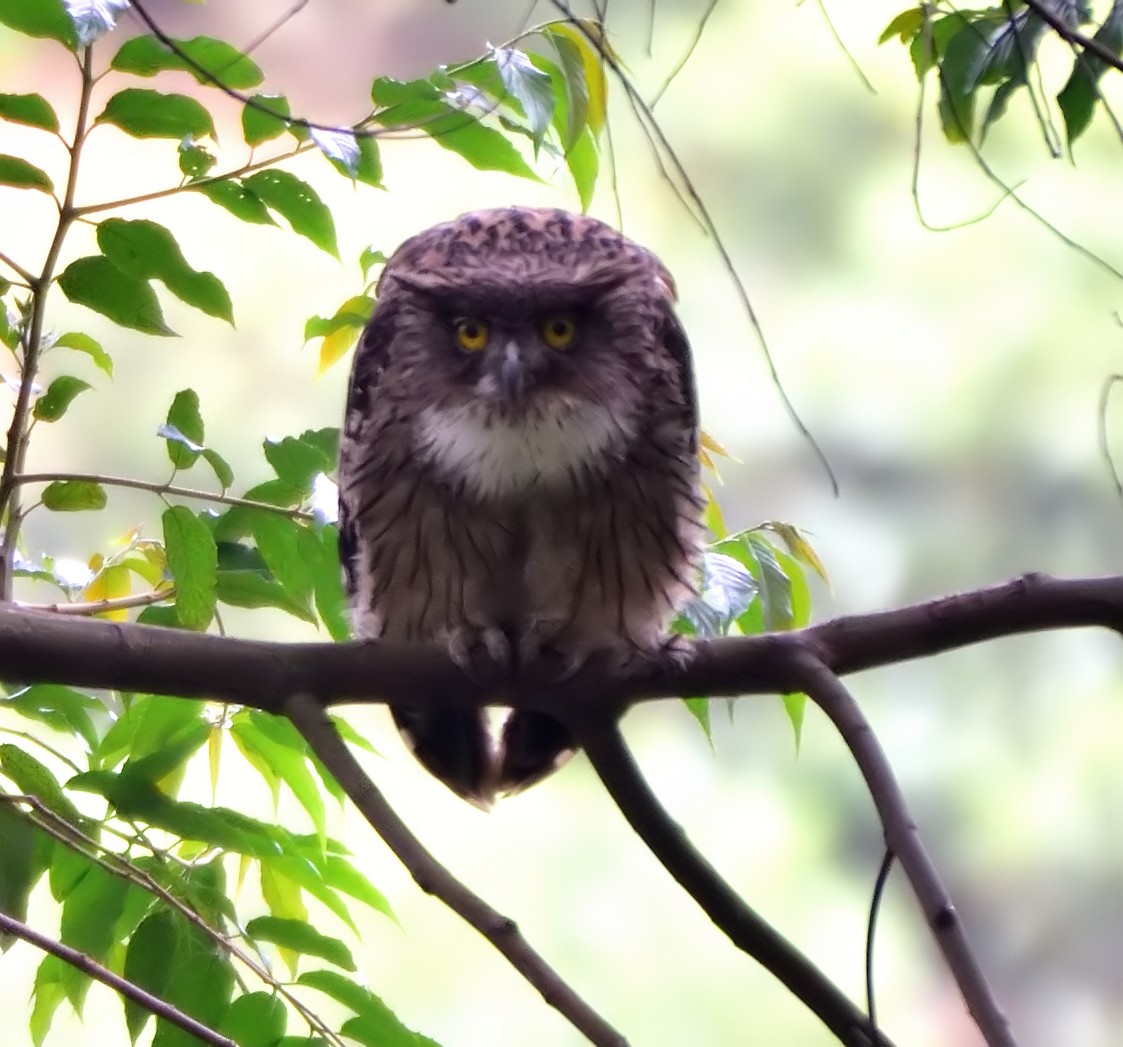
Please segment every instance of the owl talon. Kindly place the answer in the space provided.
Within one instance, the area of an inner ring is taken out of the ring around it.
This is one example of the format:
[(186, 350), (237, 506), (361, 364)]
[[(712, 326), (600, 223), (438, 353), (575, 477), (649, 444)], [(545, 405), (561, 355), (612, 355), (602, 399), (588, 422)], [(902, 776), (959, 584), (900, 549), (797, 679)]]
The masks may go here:
[(451, 631), (447, 639), (448, 653), (454, 663), (475, 683), (485, 687), (511, 674), (514, 658), (512, 648), (507, 636), (499, 628), (463, 626)]

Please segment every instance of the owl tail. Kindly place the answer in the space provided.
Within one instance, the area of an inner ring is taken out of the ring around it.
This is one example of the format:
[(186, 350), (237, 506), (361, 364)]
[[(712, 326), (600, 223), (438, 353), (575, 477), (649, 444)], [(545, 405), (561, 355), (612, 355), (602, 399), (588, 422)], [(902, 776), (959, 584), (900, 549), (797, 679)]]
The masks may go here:
[(390, 707), (392, 716), (407, 745), (421, 764), (460, 797), (485, 810), (489, 809), (494, 799), (494, 774), (495, 758), (492, 740), (482, 711), (476, 710), (434, 712), (404, 707)]
[(524, 711), (512, 713), (505, 722), (496, 759), (497, 769), (496, 791), (501, 794), (516, 793), (534, 784), (560, 767), (574, 755), (576, 748), (573, 738), (561, 723), (546, 714)]

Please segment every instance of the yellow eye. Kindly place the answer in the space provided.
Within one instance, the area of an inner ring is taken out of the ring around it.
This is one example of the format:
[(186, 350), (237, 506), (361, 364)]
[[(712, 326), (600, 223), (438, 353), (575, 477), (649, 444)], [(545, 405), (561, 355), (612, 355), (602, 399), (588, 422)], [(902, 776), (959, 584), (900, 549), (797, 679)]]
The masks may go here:
[(476, 352), (486, 347), (490, 334), (490, 327), (486, 321), (472, 318), (458, 320), (455, 330), (457, 343), (461, 349), (470, 352)]
[(573, 317), (568, 314), (552, 314), (547, 316), (541, 321), (540, 328), (541, 337), (550, 348), (557, 350), (564, 350), (569, 348), (575, 341), (577, 334), (577, 326)]

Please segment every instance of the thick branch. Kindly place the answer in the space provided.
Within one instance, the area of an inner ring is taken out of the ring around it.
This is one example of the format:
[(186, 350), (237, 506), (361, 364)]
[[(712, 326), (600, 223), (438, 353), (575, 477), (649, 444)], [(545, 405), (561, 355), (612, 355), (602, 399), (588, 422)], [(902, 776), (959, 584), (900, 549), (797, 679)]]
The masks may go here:
[(52, 955), (136, 1003), (151, 1013), (177, 1026), (201, 1042), (216, 1047), (238, 1047), (235, 1042), (204, 1025), (165, 1001), (145, 991), (135, 984), (119, 976), (80, 951), (39, 933), (32, 928), (0, 911), (0, 933), (17, 937)]
[(889, 1046), (889, 1041), (871, 1026), (866, 1016), (851, 1003), (816, 967), (748, 906), (696, 849), (658, 801), (633, 760), (616, 725), (611, 722), (598, 731), (589, 732), (579, 738), (594, 769), (628, 822), (666, 869), (738, 948), (755, 958), (806, 1004), (843, 1044), (855, 1047)]
[(296, 694), (288, 700), (284, 710), (359, 810), (410, 873), (422, 890), (435, 896), (482, 934), (546, 1000), (591, 1042), (602, 1047), (627, 1047), (627, 1041), (577, 995), (524, 939), (514, 921), (498, 912), (449, 873), (425, 848), (402, 821), (352, 755), (317, 701), (308, 695)]
[(0, 605), (0, 678), (13, 683), (54, 683), (223, 700), (280, 713), (280, 696), (298, 690), (314, 694), (322, 703), (371, 702), (472, 707), (493, 703), (547, 711), (565, 708), (579, 718), (586, 707), (596, 723), (635, 702), (687, 694), (738, 695), (799, 691), (797, 655), (806, 651), (837, 675), (918, 658), (1007, 635), (1070, 627), (1101, 626), (1123, 633), (1123, 576), (1069, 580), (1030, 575), (1005, 584), (890, 611), (841, 618), (795, 632), (701, 642), (687, 667), (654, 667), (625, 677), (609, 678), (594, 664), (559, 684), (536, 678), (512, 681), (501, 694), (486, 693), (464, 676), (441, 647), (383, 641), (338, 645), (327, 643), (286, 644), (244, 640), (132, 624), (72, 618)]
[(962, 923), (925, 849), (889, 763), (867, 720), (841, 681), (821, 663), (809, 658), (801, 659), (802, 688), (828, 715), (846, 742), (868, 786), (885, 833), (887, 845), (901, 864), (969, 1009), (990, 1047), (1017, 1047), (1010, 1026), (995, 999), (967, 939)]

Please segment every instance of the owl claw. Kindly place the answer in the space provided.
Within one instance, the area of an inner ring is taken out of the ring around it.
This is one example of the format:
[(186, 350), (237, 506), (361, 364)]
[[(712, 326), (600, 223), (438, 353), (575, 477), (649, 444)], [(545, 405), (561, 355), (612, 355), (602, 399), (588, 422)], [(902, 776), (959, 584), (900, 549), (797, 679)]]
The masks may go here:
[(492, 627), (461, 626), (451, 631), (447, 639), (447, 647), (450, 658), (475, 683), (485, 686), (510, 674), (514, 659), (511, 643), (502, 630)]

